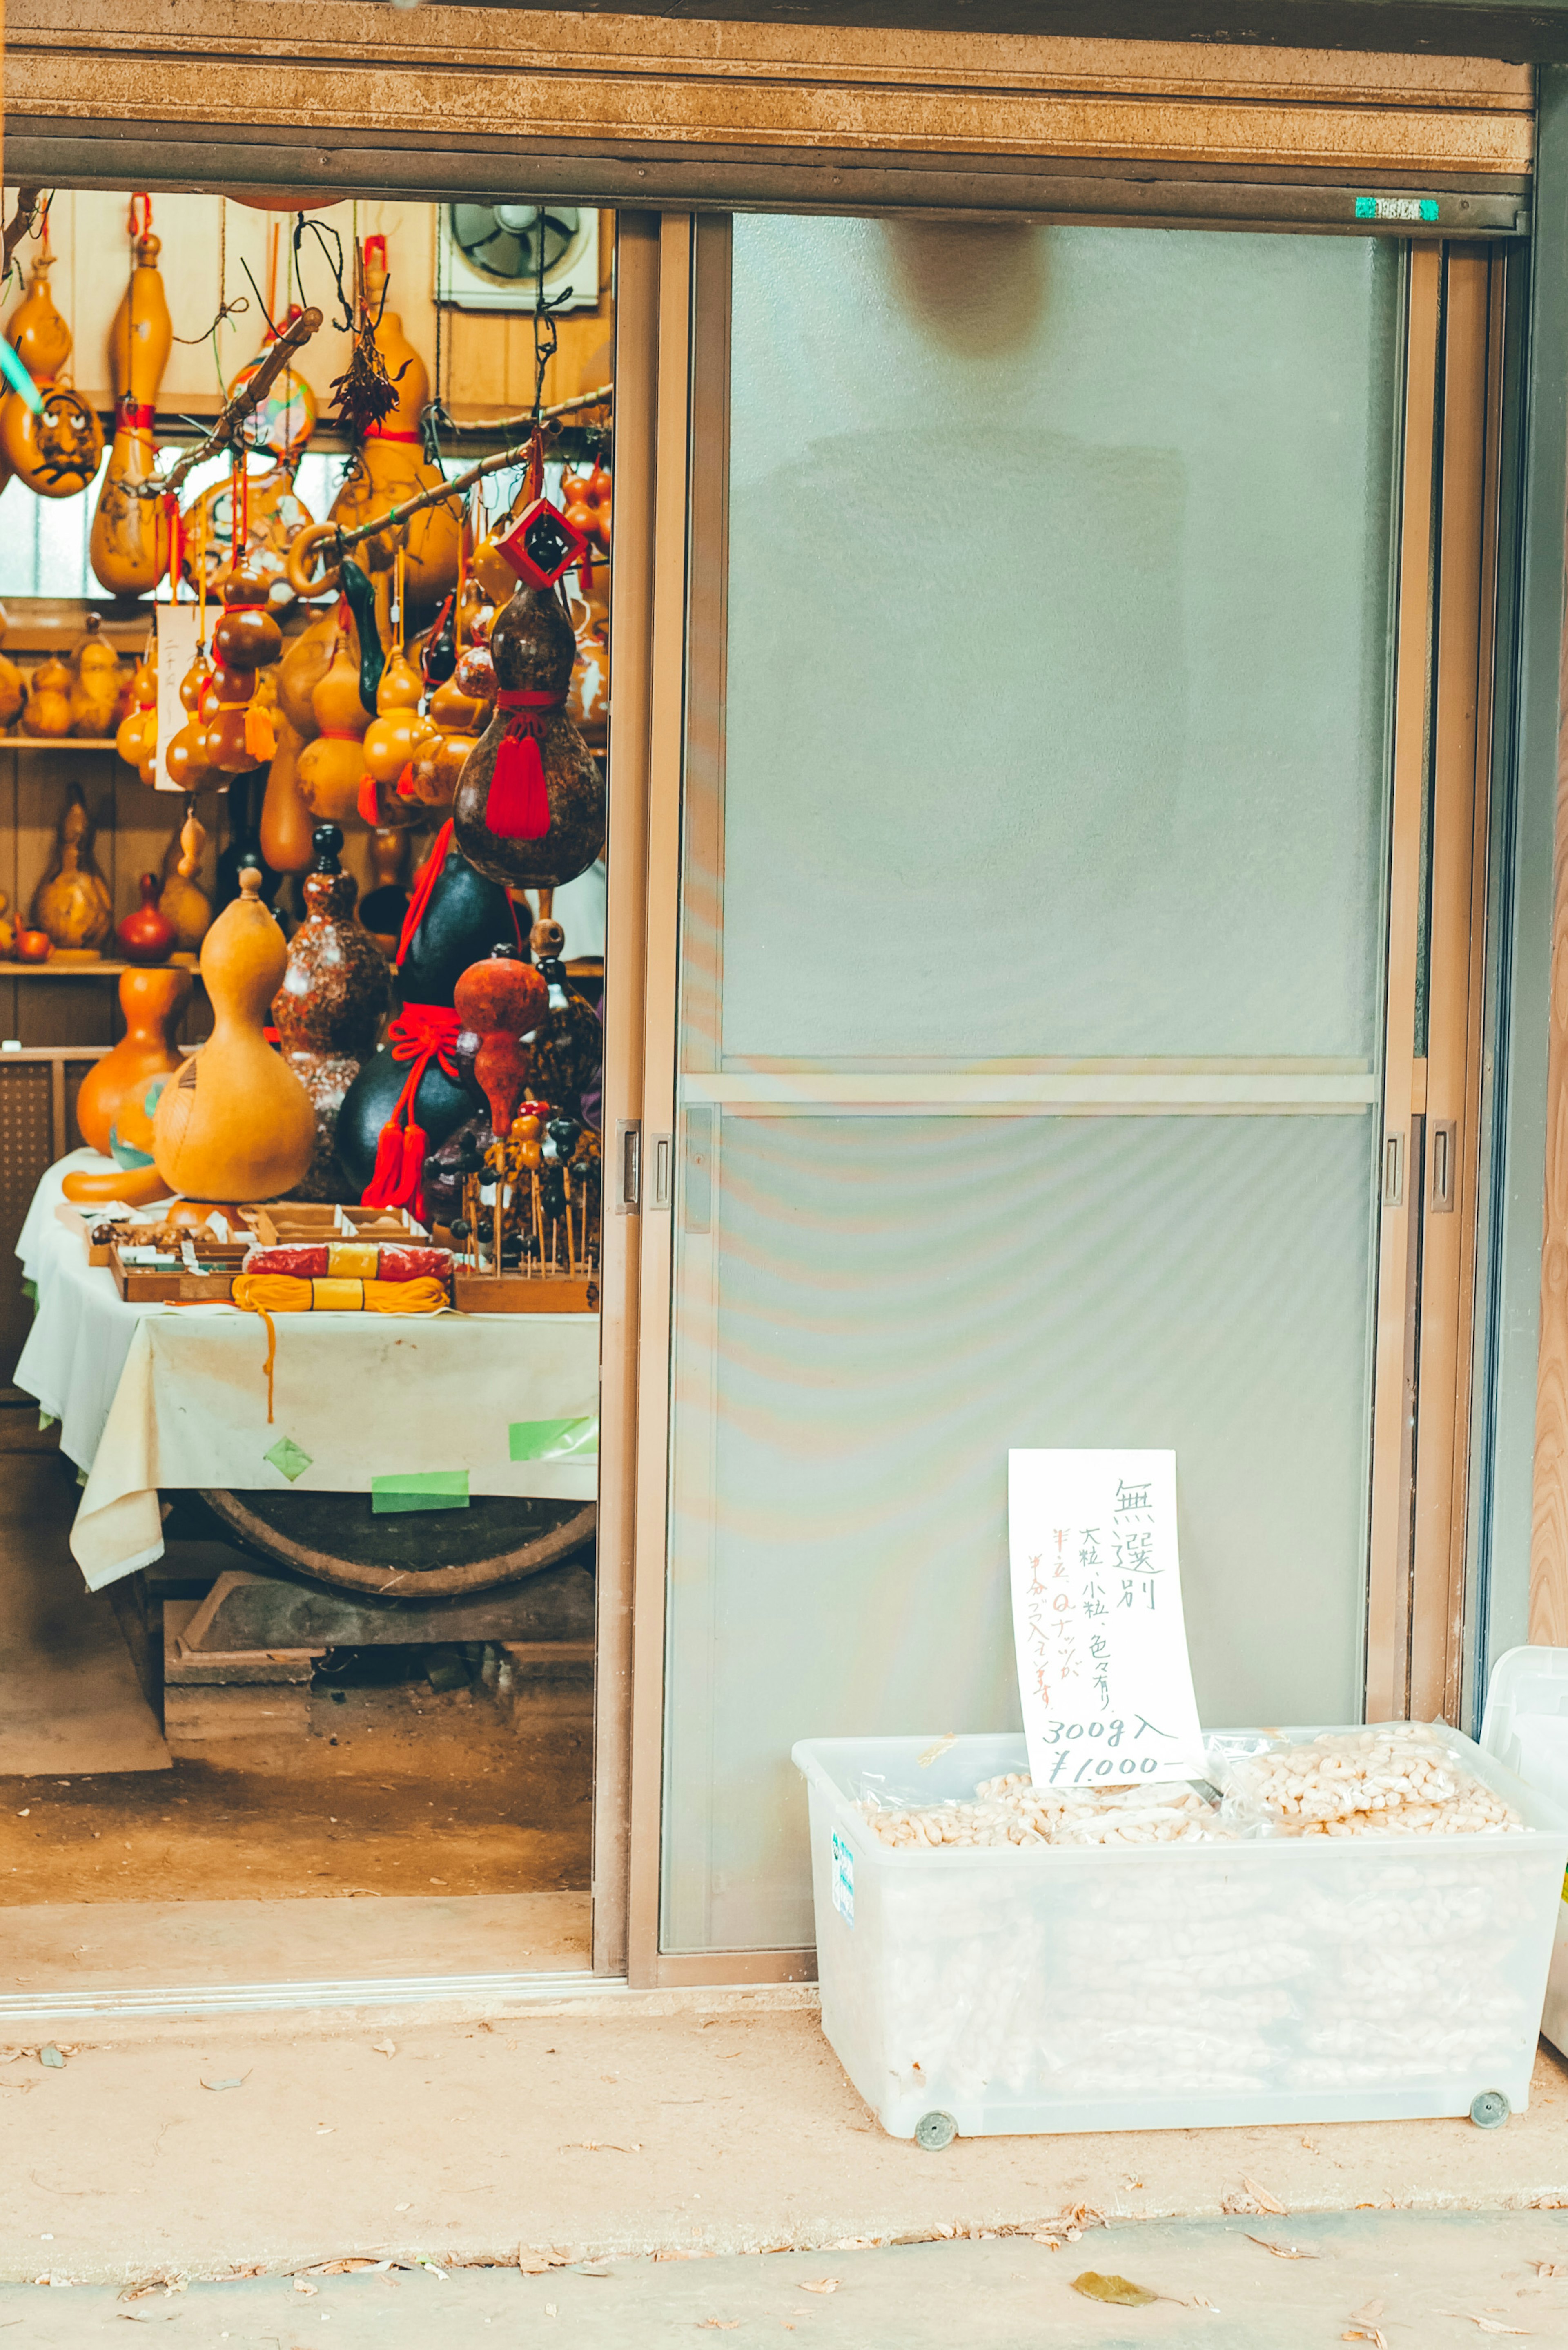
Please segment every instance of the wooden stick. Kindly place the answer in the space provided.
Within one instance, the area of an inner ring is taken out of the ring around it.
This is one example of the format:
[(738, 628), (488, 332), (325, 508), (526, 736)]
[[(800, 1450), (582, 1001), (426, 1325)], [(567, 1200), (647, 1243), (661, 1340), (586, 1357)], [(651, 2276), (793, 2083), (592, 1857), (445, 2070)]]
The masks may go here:
[[(542, 409), (540, 422), (550, 421), (598, 406), (613, 404), (613, 383)], [(489, 432), (532, 431), (532, 416), (519, 416), (449, 422), (442, 430), (448, 435), (470, 435)]]
[(167, 476), (153, 476), (133, 486), (132, 494), (147, 500), (176, 494), (193, 469), (220, 450), (230, 446), (236, 424), (259, 406), (290, 358), (308, 341), (324, 322), (321, 310), (310, 307), (286, 329), (259, 365), (254, 375), (226, 401), (205, 442), (184, 454)]

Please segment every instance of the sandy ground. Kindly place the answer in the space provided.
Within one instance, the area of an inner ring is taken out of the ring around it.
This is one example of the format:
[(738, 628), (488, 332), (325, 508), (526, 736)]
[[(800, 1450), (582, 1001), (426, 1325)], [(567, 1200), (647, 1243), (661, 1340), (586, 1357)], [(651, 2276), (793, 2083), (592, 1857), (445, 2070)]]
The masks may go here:
[[(244, 2281), (119, 2299), (109, 2290), (0, 2289), (0, 2322), (35, 2350), (74, 2350), (126, 2339), (126, 2318), (178, 2345), (229, 2343), (234, 2350), (472, 2350), (478, 2343), (549, 2344), (553, 2350), (642, 2350), (703, 2338), (816, 2345), (818, 2350), (1123, 2350), (1130, 2344), (1189, 2345), (1191, 2350), (1296, 2350), (1348, 2340), (1423, 2350), (1508, 2335), (1546, 2345), (1568, 2342), (1568, 2213), (1520, 2215), (1347, 2215), (1327, 2219), (1124, 2224), (1052, 2250), (1025, 2237), (676, 2263), (637, 2260), (524, 2274), (514, 2270), (416, 2269)], [(1102, 2304), (1074, 2289), (1084, 2274), (1123, 2276), (1159, 2299), (1133, 2306)]]
[(833, 2247), (848, 2239), (1023, 2227), (1082, 2203), (1115, 2220), (1212, 2216), (1251, 2196), (1266, 2236), (1277, 2231), (1255, 2188), (1293, 2213), (1568, 2206), (1568, 2067), (1542, 2051), (1528, 2110), (1492, 2133), (1458, 2120), (959, 2141), (939, 2156), (884, 2135), (849, 2085), (822, 2036), (807, 1994), (654, 1994), (458, 2022), (411, 2011), (119, 2026), (61, 2041), (66, 2064), (47, 2068), (35, 2050), (0, 2064), (0, 2277), (17, 2282), (47, 2272), (80, 2284), (290, 2269), (338, 2257), (515, 2262), (520, 2249), (563, 2257)]

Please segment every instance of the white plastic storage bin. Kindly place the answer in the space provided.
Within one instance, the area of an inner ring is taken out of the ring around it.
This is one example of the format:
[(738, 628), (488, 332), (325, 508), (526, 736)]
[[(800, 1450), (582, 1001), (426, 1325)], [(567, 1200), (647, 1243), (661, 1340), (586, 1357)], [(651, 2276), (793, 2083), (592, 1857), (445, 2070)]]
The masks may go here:
[(1526, 2106), (1568, 1847), (1568, 1815), (1457, 1732), (1442, 1732), (1470, 1770), (1521, 1813), (1524, 1834), (1403, 1839), (1321, 1837), (1126, 1847), (896, 1850), (878, 1842), (854, 1804), (867, 1790), (887, 1801), (969, 1798), (980, 1779), (1028, 1768), (1022, 1735), (965, 1736), (921, 1770), (931, 1738), (802, 1740), (792, 1753), (807, 1782), (823, 2029), (852, 2081), (890, 2134), (939, 2147), (952, 2136), (1266, 2123), (1465, 2116), (1494, 2120)]
[[(1480, 1740), (1485, 1751), (1547, 1800), (1568, 1811), (1568, 1649), (1521, 1647), (1505, 1653), (1492, 1671)], [(1542, 2028), (1545, 2037), (1568, 2056), (1568, 1885), (1561, 1888)]]

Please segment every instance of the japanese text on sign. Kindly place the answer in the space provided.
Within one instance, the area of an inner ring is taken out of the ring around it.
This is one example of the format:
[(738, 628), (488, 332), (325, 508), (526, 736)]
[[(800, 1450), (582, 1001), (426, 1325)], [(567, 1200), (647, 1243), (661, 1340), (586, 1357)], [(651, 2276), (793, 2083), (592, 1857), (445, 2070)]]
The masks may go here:
[(1203, 1775), (1203, 1757), (1182, 1612), (1176, 1512), (1175, 1454), (1169, 1451), (1020, 1450), (1009, 1454), (1009, 1526), (1015, 1640), (1030, 1768), (1036, 1784), (1100, 1786)]

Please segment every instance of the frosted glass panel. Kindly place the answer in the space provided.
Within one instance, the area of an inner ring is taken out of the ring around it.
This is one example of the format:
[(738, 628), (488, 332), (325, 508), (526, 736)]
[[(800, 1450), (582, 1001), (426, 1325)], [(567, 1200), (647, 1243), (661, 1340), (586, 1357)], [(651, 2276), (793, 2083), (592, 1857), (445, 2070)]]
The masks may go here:
[(1383, 241), (755, 217), (734, 222), (722, 1052), (725, 1059), (1146, 1054), (1372, 1055), (1377, 1020), (1399, 254)]
[(680, 1234), (669, 1638), (665, 1944), (673, 1948), (794, 1946), (813, 1939), (803, 1794), (788, 1751), (800, 1735), (999, 1730), (1018, 1725), (1004, 1537), (1008, 1446), (1171, 1445), (1178, 1451), (1183, 1586), (1199, 1710), (1206, 1721), (1347, 1721), (1357, 1716), (1366, 1483), (1370, 1121), (1363, 1118), (894, 1118), (742, 1116), (704, 1137), (709, 1232)]

